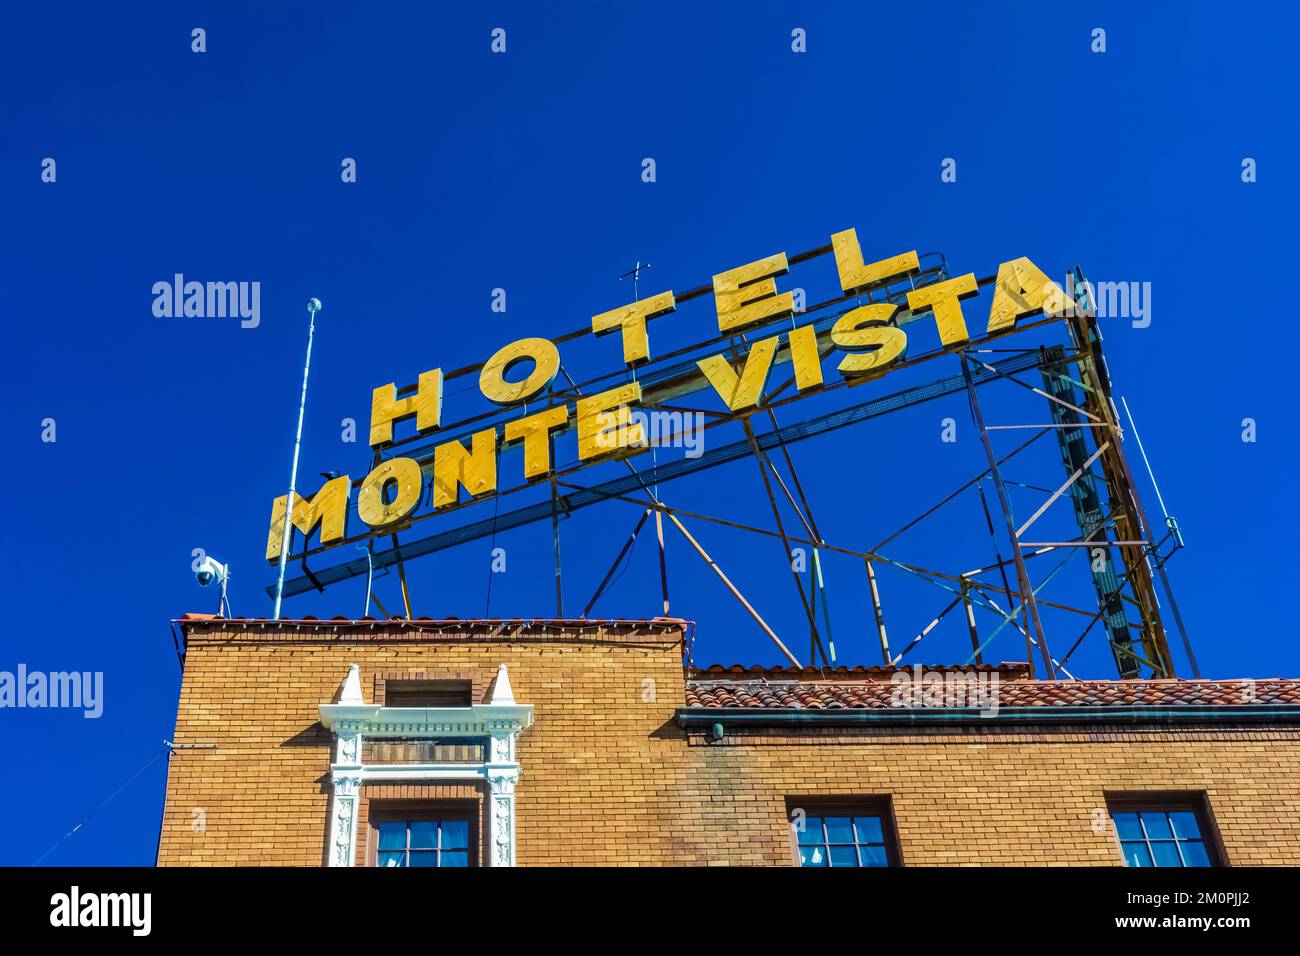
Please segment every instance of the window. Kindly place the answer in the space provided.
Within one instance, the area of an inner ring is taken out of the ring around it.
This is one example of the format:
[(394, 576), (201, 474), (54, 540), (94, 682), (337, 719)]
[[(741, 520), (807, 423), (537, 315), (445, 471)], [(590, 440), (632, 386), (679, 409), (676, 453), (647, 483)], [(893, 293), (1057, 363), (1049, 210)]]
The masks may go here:
[(476, 814), (473, 809), (450, 808), (444, 809), (372, 810), (371, 839), (371, 864), (380, 867), (467, 867), (477, 865), (477, 837)]
[(385, 707), (418, 707), (422, 708), (467, 707), (472, 706), (472, 682), (468, 680), (387, 680), (385, 686)]
[(1203, 799), (1142, 800), (1137, 797), (1111, 801), (1111, 815), (1126, 865), (1134, 867), (1207, 867), (1216, 865), (1217, 857), (1206, 821)]
[(857, 867), (898, 865), (898, 856), (889, 809), (887, 802), (801, 806), (792, 799), (789, 803), (791, 828), (799, 865), (809, 867)]

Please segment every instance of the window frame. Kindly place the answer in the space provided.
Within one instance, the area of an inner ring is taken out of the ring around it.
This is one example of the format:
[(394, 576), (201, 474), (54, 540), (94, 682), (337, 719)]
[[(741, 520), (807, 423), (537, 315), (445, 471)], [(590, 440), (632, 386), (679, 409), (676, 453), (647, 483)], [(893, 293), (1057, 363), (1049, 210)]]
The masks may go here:
[[(384, 689), (384, 707), (433, 709), (472, 707), (474, 702), (474, 685), (472, 680), (467, 678), (386, 678)], [(454, 701), (412, 703), (403, 701), (402, 697), (418, 697), (422, 695), (435, 698), (440, 696), (446, 698), (455, 697)]]
[[(1200, 834), (1200, 840), (1209, 861), (1208, 867), (1180, 867), (1190, 869), (1215, 868), (1229, 866), (1228, 859), (1205, 791), (1127, 791), (1118, 793), (1110, 792), (1105, 793), (1109, 828), (1123, 867), (1131, 868), (1128, 862), (1114, 814), (1153, 812), (1168, 814), (1188, 811), (1194, 815)], [(1143, 824), (1144, 844), (1150, 853), (1150, 841)], [(1175, 846), (1182, 860), (1182, 848)], [(1154, 868), (1174, 868), (1154, 866), (1154, 854), (1151, 854)], [(1159, 842), (1190, 842), (1175, 840)]]
[[(368, 807), (366, 867), (379, 868), (379, 823), (399, 821), (406, 823), (409, 832), (409, 823), (451, 820), (466, 820), (468, 824), (468, 868), (479, 867), (483, 847), (480, 843), (481, 801), (466, 799), (437, 799), (433, 800), (371, 800)], [(443, 850), (437, 849), (439, 863)], [(409, 864), (409, 834), (407, 851)]]
[[(793, 816), (796, 810), (802, 810), (807, 818), (816, 817), (843, 816), (875, 817), (880, 819), (887, 868), (902, 867), (904, 863), (893, 811), (892, 800), (889, 795), (865, 795), (861, 796), (848, 796), (786, 797), (786, 821), (791, 847), (792, 865), (804, 869), (800, 849), (799, 835)], [(868, 844), (858, 843), (855, 838), (854, 849)], [(825, 847), (830, 844), (820, 843)]]

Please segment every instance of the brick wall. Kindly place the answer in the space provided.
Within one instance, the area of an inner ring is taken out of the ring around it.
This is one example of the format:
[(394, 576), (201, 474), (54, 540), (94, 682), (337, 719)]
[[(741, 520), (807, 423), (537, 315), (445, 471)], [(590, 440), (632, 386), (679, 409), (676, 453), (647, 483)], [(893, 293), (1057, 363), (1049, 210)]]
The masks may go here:
[[(368, 696), (376, 673), (469, 674), (482, 689), (505, 662), (517, 701), (534, 705), (534, 724), (519, 737), (518, 865), (790, 864), (786, 802), (832, 795), (889, 796), (906, 865), (1111, 864), (1120, 862), (1111, 829), (1093, 824), (1108, 791), (1203, 790), (1231, 865), (1285, 864), (1300, 861), (1300, 729), (1254, 727), (1191, 729), (1069, 727), (901, 729), (754, 730), (713, 743), (677, 728), (672, 715), (684, 703), (680, 624), (617, 624), (598, 633), (487, 626), (437, 634), (392, 625), (213, 623), (188, 625), (187, 657), (174, 741), (215, 744), (215, 749), (181, 749), (171, 758), (159, 864), (245, 864), (322, 865), (328, 818), (331, 735), (318, 724), (317, 704), (332, 699), (350, 664), (358, 663)], [(366, 792), (370, 798), (419, 796), (418, 788), (391, 784)], [(460, 797), (478, 797), (478, 789), (443, 785)]]

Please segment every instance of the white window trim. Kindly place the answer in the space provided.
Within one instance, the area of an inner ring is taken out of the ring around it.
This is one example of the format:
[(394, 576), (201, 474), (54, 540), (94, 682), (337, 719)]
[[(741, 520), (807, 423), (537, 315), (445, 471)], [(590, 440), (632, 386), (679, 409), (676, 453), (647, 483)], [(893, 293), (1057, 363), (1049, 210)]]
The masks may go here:
[[(461, 708), (415, 708), (366, 705), (362, 699), (359, 666), (351, 665), (336, 702), (319, 704), (321, 724), (336, 735), (335, 759), (330, 767), (332, 790), (327, 866), (338, 867), (354, 866), (358, 834), (356, 824), (361, 785), (367, 782), (404, 781), (485, 781), (488, 806), (487, 850), (482, 857), (488, 866), (515, 866), (516, 850), (515, 789), (521, 768), (517, 758), (517, 736), (532, 723), (533, 706), (515, 703), (505, 664), (500, 664), (489, 702)], [(364, 738), (371, 736), (415, 738), (488, 738), (488, 751), (483, 762), (462, 764), (367, 764), (362, 761)]]

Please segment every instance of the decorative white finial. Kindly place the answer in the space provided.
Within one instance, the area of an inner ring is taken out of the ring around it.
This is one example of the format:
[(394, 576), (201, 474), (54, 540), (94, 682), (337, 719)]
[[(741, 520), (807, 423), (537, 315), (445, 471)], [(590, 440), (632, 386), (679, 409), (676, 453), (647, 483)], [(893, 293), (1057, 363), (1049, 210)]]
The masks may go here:
[(499, 666), (489, 704), (514, 704), (515, 701), (506, 666), (502, 662)]
[(352, 664), (342, 684), (338, 703), (345, 705), (364, 705), (359, 674), (359, 665)]

